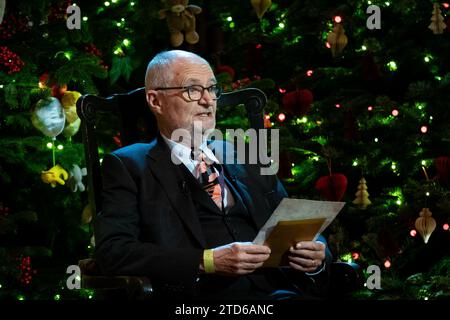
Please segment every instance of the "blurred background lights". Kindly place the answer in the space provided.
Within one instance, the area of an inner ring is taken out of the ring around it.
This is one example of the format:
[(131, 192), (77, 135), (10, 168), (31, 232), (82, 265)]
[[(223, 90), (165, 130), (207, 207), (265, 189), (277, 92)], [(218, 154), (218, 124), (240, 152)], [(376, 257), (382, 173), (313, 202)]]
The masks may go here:
[(335, 16), (334, 18), (334, 22), (339, 23), (343, 22), (342, 21), (342, 20), (341, 16)]

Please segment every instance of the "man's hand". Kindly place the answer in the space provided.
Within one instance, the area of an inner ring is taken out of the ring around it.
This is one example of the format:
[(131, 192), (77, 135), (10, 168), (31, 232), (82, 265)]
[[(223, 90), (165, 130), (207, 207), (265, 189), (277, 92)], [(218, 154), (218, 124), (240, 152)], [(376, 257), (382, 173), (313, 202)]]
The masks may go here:
[(218, 247), (213, 250), (214, 262), (216, 273), (224, 275), (243, 275), (251, 273), (256, 269), (261, 267), (265, 261), (270, 257), (270, 247), (259, 245), (254, 245), (250, 242), (235, 242), (224, 246)]
[(325, 258), (325, 244), (321, 242), (311, 241), (301, 241), (303, 242), (298, 242), (295, 246), (290, 248), (288, 257), (289, 259), (289, 265), (293, 268), (300, 271), (307, 272), (314, 272), (320, 266), (321, 266)]

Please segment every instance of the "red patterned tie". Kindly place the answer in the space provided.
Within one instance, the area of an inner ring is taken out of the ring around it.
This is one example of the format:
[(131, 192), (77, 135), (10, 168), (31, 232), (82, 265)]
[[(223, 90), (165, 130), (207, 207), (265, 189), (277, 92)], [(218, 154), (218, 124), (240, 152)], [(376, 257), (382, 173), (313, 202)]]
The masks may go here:
[(199, 162), (196, 168), (196, 177), (202, 186), (202, 187), (209, 195), (217, 206), (222, 210), (222, 190), (221, 186), (219, 182), (219, 176), (212, 164), (206, 157), (203, 152), (199, 154), (198, 160)]

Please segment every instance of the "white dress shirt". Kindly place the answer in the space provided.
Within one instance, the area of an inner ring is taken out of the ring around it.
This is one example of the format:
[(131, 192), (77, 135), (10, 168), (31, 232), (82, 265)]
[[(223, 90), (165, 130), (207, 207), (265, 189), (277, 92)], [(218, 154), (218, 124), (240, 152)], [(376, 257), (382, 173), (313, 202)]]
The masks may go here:
[[(194, 177), (197, 178), (195, 175), (196, 168), (199, 163), (198, 159), (191, 159), (191, 149), (185, 145), (174, 141), (168, 138), (161, 134), (163, 138), (169, 147), (172, 153), (172, 156), (174, 156), (185, 165), (187, 169), (191, 172)], [(225, 184), (224, 196), (223, 203), (226, 210), (232, 207), (235, 203), (234, 199), (227, 185)], [(206, 140), (198, 148), (204, 153), (206, 158), (210, 161), (219, 164), (219, 162), (212, 151), (208, 148)], [(219, 174), (218, 170), (214, 167), (217, 174)]]

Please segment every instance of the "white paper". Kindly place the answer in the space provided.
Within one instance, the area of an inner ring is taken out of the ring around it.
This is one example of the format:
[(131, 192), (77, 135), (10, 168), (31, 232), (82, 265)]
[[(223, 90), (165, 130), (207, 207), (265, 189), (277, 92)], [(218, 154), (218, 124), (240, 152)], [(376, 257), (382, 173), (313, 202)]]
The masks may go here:
[(304, 220), (309, 219), (326, 218), (319, 231), (315, 236), (313, 240), (316, 240), (320, 233), (324, 231), (337, 215), (344, 206), (346, 202), (321, 201), (302, 199), (284, 198), (280, 203), (271, 216), (260, 230), (253, 242), (255, 244), (262, 245), (270, 234), (279, 221)]

